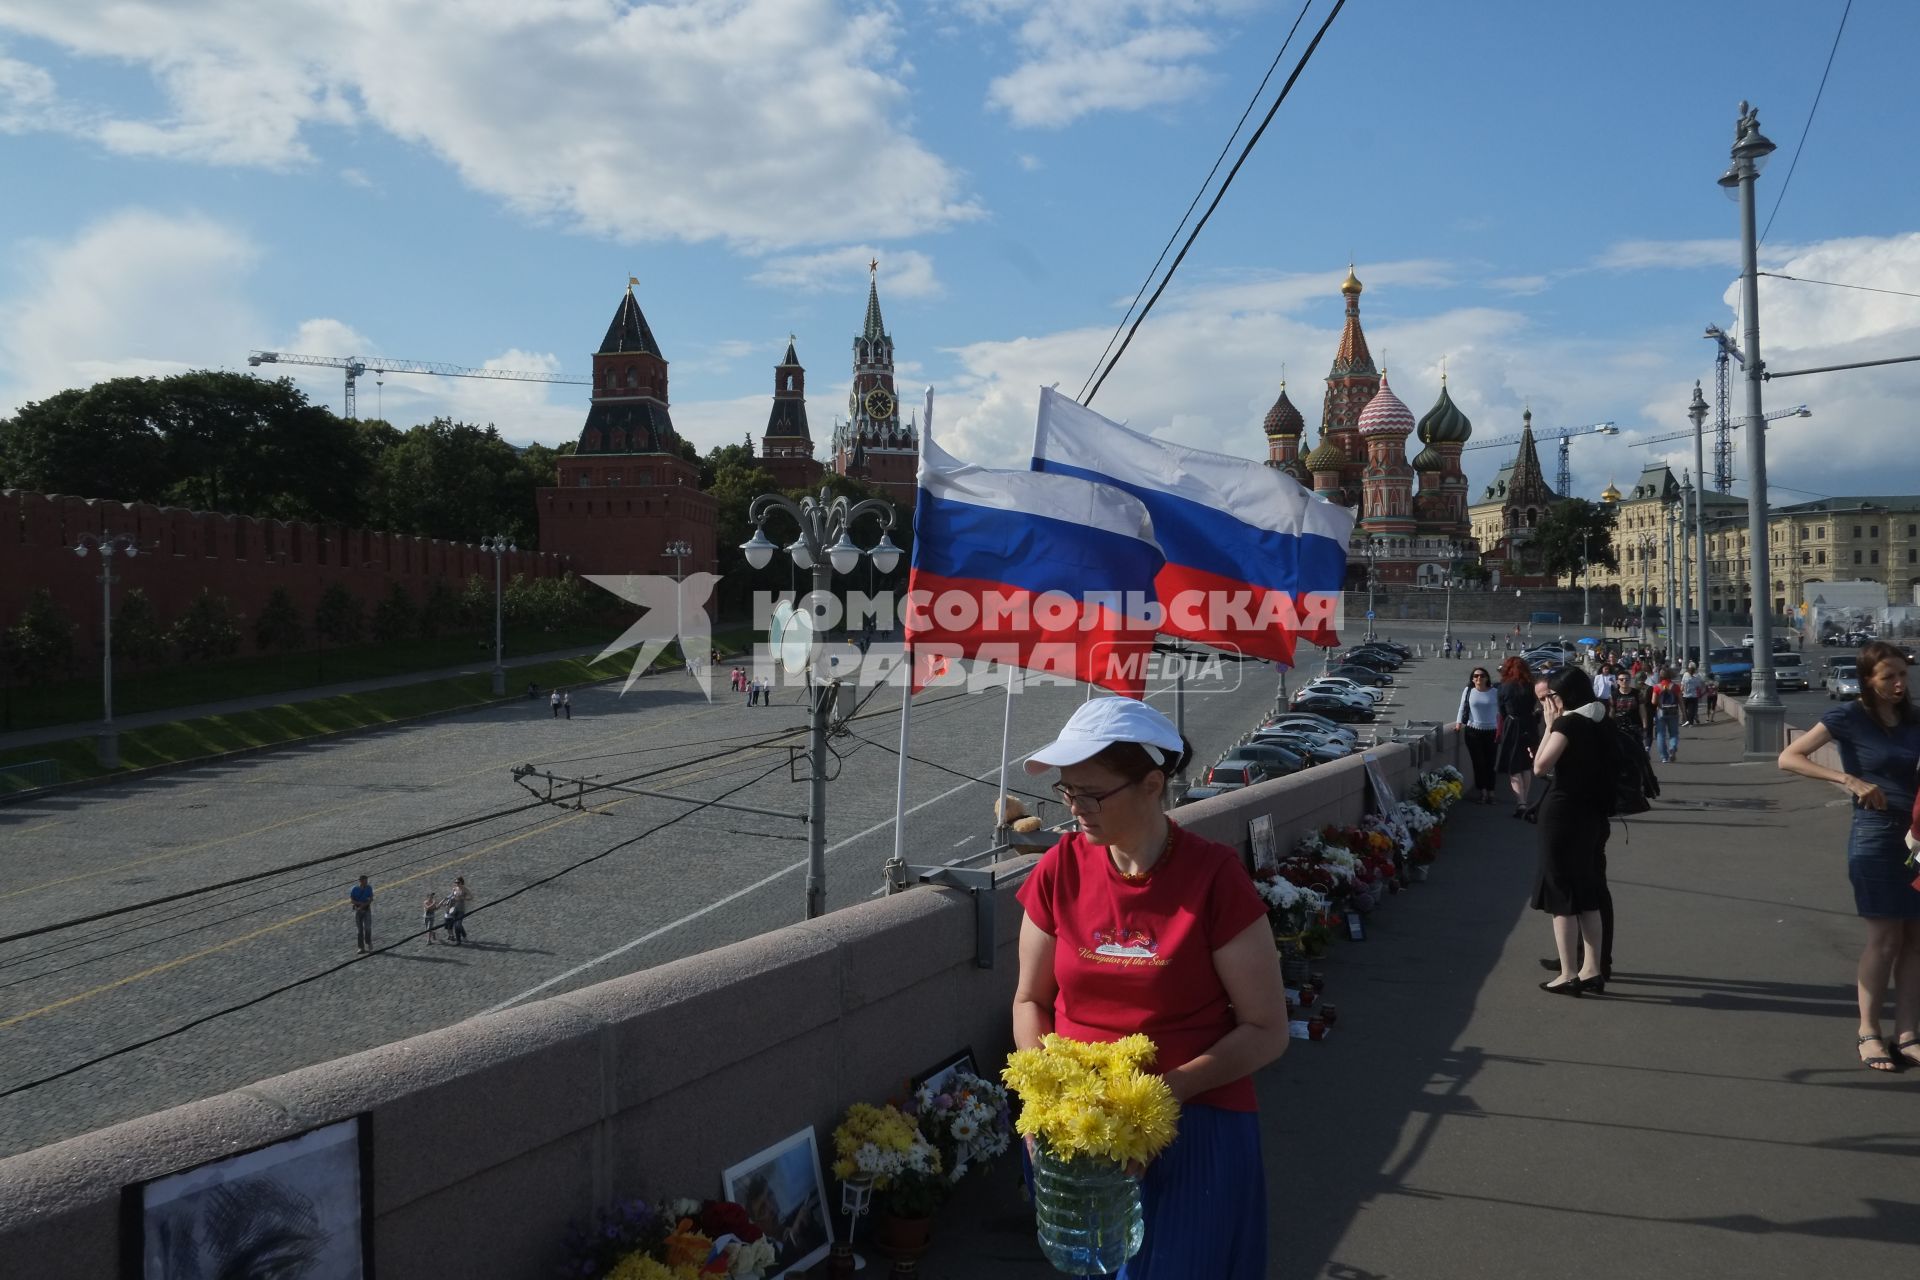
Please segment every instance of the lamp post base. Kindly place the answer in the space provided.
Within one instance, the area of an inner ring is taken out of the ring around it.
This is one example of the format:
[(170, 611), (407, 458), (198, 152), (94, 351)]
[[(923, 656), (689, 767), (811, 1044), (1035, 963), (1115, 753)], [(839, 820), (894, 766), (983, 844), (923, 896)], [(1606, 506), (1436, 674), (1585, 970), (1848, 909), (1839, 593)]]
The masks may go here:
[(503, 667), (496, 666), (492, 673), (492, 693), (496, 696), (503, 696), (506, 692), (506, 674)]
[(119, 768), (121, 764), (117, 730), (107, 729), (95, 734), (96, 762), (103, 768)]
[(1743, 759), (1750, 761), (1774, 760), (1785, 747), (1785, 708), (1777, 702), (1769, 705), (1756, 705), (1749, 701), (1742, 708), (1744, 727)]

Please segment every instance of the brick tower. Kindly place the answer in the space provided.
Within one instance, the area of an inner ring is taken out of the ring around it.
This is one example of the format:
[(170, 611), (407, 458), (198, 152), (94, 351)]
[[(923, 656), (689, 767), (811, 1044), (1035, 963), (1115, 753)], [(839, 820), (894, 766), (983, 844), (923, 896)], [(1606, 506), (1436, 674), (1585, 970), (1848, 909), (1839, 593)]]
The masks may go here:
[(814, 456), (805, 403), (805, 369), (799, 364), (792, 334), (784, 358), (775, 368), (775, 391), (761, 447), (762, 466), (782, 489), (808, 488), (816, 483), (824, 470)]
[(891, 499), (910, 510), (916, 495), (918, 460), (917, 432), (910, 426), (902, 427), (894, 378), (893, 343), (884, 326), (877, 294), (877, 260), (870, 262), (870, 284), (863, 330), (854, 340), (853, 384), (849, 394), (848, 420), (834, 429), (833, 468), (840, 474), (867, 481)]

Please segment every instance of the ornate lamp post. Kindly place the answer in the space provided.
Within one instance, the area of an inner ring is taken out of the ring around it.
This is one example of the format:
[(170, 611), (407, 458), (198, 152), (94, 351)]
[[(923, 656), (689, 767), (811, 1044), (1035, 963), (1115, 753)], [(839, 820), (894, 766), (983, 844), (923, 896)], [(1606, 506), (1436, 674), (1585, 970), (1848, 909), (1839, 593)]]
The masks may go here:
[(1738, 195), (1743, 256), (1742, 307), (1744, 314), (1744, 369), (1747, 392), (1747, 449), (1749, 468), (1749, 523), (1752, 631), (1754, 638), (1752, 689), (1744, 708), (1744, 755), (1750, 759), (1771, 759), (1779, 753), (1784, 740), (1784, 707), (1778, 697), (1774, 676), (1771, 639), (1772, 621), (1768, 550), (1769, 508), (1766, 463), (1766, 423), (1763, 411), (1762, 380), (1765, 369), (1759, 342), (1755, 184), (1760, 167), (1776, 146), (1760, 132), (1756, 110), (1742, 101), (1729, 166), (1718, 180), (1720, 186)]
[(504, 555), (518, 550), (505, 534), (482, 540), (480, 546), (482, 550), (493, 555), (495, 562), (495, 580), (496, 592), (494, 665), (492, 675), (492, 691), (495, 696), (503, 696), (506, 691), (506, 675), (503, 661), (502, 602), (503, 598), (502, 567)]
[(1581, 578), (1583, 594), (1583, 627), (1591, 625), (1590, 616), (1590, 531), (1583, 529), (1582, 536), (1583, 555), (1581, 569)]
[(1647, 616), (1647, 606), (1651, 582), (1651, 556), (1656, 543), (1656, 537), (1650, 529), (1640, 533), (1633, 541), (1637, 547), (1642, 565), (1642, 588), (1639, 611), (1641, 643), (1651, 649)]
[[(778, 546), (766, 537), (765, 522), (774, 512), (784, 512), (799, 526), (799, 536), (784, 549), (796, 568), (813, 572), (811, 607), (818, 618), (829, 596), (833, 572), (851, 573), (866, 555), (881, 573), (891, 573), (902, 551), (889, 538), (896, 519), (894, 506), (877, 498), (853, 502), (822, 487), (818, 497), (806, 497), (797, 502), (769, 493), (755, 498), (748, 511), (755, 533), (742, 547), (747, 563), (754, 569), (766, 568)], [(810, 685), (809, 785), (809, 860), (806, 884), (807, 918), (816, 918), (826, 911), (825, 831), (827, 738), (828, 723), (837, 692), (837, 681), (817, 680)], [(848, 536), (852, 527), (863, 515), (873, 515), (881, 519), (881, 541), (865, 551)]]
[(1701, 485), (1692, 498), (1694, 546), (1694, 602), (1698, 617), (1698, 642), (1701, 649), (1703, 665), (1707, 650), (1712, 647), (1709, 637), (1706, 543), (1704, 521), (1704, 497), (1707, 481), (1703, 463), (1703, 427), (1709, 409), (1697, 380), (1687, 413), (1694, 426), (1695, 473), (1702, 477)]
[(1375, 637), (1374, 627), (1375, 609), (1374, 591), (1376, 572), (1376, 565), (1379, 549), (1376, 539), (1371, 535), (1367, 535), (1364, 545), (1364, 553), (1368, 564), (1367, 581), (1368, 602), (1365, 639), (1371, 642)]
[(103, 570), (96, 578), (102, 583), (103, 619), (102, 654), (103, 692), (103, 722), (96, 739), (96, 758), (102, 767), (117, 768), (120, 762), (113, 718), (112, 676), (112, 588), (116, 578), (112, 569), (112, 556), (119, 554), (131, 559), (138, 555), (137, 539), (131, 534), (100, 535), (84, 533), (78, 537), (74, 553), (84, 558), (91, 550), (100, 556)]
[[(685, 540), (672, 540), (663, 549), (663, 554), (672, 557), (675, 563), (674, 578), (677, 585), (683, 581), (683, 560), (693, 554), (692, 546)], [(679, 591), (676, 591), (676, 641), (681, 651), (684, 670), (691, 674), (693, 670), (691, 656), (686, 652), (680, 609)]]

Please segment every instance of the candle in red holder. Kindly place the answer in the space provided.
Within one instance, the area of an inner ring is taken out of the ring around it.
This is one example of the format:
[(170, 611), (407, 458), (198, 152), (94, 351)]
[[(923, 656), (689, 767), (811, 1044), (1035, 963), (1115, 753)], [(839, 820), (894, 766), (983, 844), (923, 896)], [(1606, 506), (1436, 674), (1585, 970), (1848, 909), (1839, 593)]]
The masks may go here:
[(1330, 1027), (1336, 1023), (1338, 1015), (1336, 1007), (1330, 1003), (1322, 1004), (1322, 1006), (1318, 1015), (1325, 1024)]
[(1299, 992), (1299, 1003), (1304, 1008), (1310, 1008), (1315, 1004), (1318, 998), (1318, 993), (1311, 988)]
[(1322, 1040), (1326, 1033), (1327, 1025), (1324, 1019), (1318, 1015), (1309, 1020), (1308, 1027), (1309, 1039), (1315, 1041)]

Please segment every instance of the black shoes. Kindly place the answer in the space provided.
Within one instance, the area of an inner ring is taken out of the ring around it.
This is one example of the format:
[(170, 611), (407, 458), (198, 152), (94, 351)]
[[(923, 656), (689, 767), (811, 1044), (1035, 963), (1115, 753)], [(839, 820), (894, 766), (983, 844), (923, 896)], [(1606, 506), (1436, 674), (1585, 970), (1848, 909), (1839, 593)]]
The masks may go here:
[(1581, 996), (1583, 991), (1583, 982), (1577, 978), (1566, 982), (1561, 982), (1556, 979), (1543, 982), (1539, 984), (1540, 989), (1550, 994), (1577, 997)]

